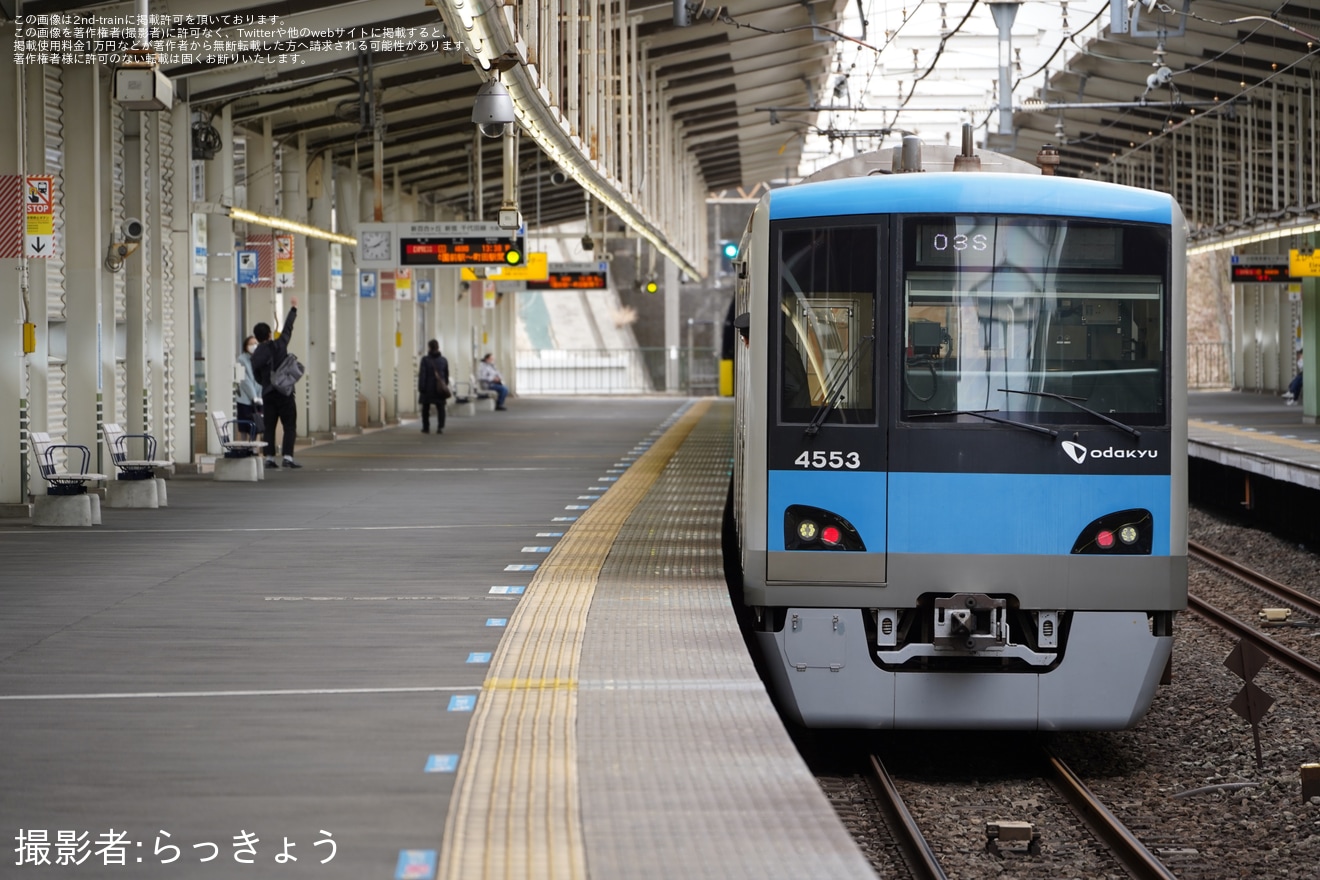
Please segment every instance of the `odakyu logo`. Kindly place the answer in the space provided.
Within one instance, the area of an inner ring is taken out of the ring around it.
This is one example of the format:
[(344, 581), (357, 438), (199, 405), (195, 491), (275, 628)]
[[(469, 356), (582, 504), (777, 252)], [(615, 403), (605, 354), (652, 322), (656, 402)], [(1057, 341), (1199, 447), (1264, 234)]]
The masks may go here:
[(1112, 446), (1104, 449), (1087, 450), (1088, 448), (1074, 441), (1063, 441), (1061, 445), (1068, 456), (1078, 465), (1084, 464), (1087, 458), (1126, 459), (1147, 458), (1154, 459), (1158, 457), (1158, 450), (1147, 450), (1117, 449)]
[(1073, 441), (1063, 441), (1062, 446), (1064, 450), (1073, 461), (1079, 465), (1084, 463), (1088, 452), (1087, 448)]

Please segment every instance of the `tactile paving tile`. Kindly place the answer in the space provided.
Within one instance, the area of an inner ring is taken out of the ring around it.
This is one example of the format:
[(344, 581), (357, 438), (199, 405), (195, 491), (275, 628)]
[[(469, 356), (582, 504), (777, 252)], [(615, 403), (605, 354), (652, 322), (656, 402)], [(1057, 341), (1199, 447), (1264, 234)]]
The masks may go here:
[(576, 749), (577, 668), (587, 612), (599, 573), (621, 527), (710, 404), (699, 401), (668, 430), (578, 520), (541, 564), (512, 617), (494, 657), (466, 739), (447, 819), (437, 877), (464, 880), (519, 877), (580, 878), (588, 876), (581, 832)]
[(622, 529), (599, 577), (587, 621), (579, 670), (577, 750), (588, 876), (595, 878), (872, 878), (874, 873), (842, 826), (787, 736), (756, 673), (732, 613), (723, 574), (720, 529), (731, 467), (731, 403), (717, 403), (690, 435)]

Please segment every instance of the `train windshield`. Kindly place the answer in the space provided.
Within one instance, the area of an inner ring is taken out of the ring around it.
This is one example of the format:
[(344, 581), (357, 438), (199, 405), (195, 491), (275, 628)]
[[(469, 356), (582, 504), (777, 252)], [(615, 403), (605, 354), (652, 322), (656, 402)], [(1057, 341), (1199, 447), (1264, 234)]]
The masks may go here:
[(782, 330), (780, 350), (781, 422), (817, 423), (824, 421), (875, 424), (875, 305), (878, 280), (880, 230), (874, 223), (862, 226), (782, 228), (778, 240), (779, 311)]
[(1082, 220), (972, 215), (908, 218), (903, 225), (904, 275), (904, 320), (903, 409), (905, 417), (983, 410), (1043, 424), (1073, 423), (1087, 419), (1069, 400), (1132, 425), (1166, 424), (1167, 350), (1165, 319), (1170, 243), (1168, 227)]

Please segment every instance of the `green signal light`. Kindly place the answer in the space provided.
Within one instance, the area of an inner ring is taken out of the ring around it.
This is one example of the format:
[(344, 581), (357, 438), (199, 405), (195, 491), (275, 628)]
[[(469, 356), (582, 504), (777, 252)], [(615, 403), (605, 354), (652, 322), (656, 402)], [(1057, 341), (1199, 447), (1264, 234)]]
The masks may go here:
[(739, 247), (737, 243), (731, 241), (723, 243), (722, 252), (724, 257), (731, 260), (737, 258), (739, 251)]

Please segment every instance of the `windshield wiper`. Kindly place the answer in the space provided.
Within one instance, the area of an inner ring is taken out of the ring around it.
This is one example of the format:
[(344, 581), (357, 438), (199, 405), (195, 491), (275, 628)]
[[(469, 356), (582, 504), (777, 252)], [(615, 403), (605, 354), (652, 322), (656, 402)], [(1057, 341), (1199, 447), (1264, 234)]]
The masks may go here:
[(1015, 393), (1058, 400), (1129, 433), (1135, 438), (1140, 438), (1140, 433), (1137, 429), (1081, 404), (1077, 401), (1086, 399), (1067, 396), (1051, 392), (1032, 391), (1008, 389), (1001, 389), (997, 391), (1008, 393)]
[(846, 383), (860, 360), (861, 355), (868, 345), (874, 342), (875, 336), (871, 335), (862, 338), (858, 346), (845, 362), (835, 370), (836, 378), (826, 378), (827, 389), (824, 400), (813, 416), (805, 430), (805, 435), (814, 436), (829, 413), (838, 403), (844, 392)]
[(999, 412), (998, 408), (988, 410), (944, 410), (911, 414), (906, 417), (912, 419), (924, 417), (952, 415), (968, 415), (994, 422), (1008, 425), (1054, 437), (1058, 437), (1058, 431), (1034, 424), (988, 415), (988, 413)]

